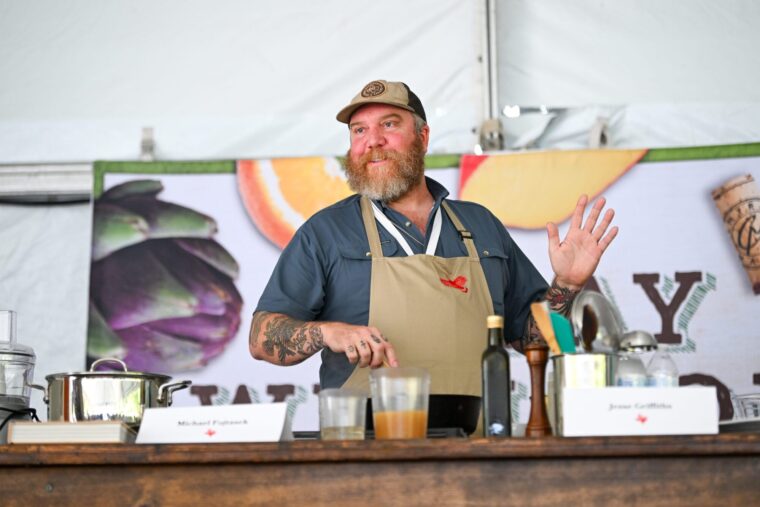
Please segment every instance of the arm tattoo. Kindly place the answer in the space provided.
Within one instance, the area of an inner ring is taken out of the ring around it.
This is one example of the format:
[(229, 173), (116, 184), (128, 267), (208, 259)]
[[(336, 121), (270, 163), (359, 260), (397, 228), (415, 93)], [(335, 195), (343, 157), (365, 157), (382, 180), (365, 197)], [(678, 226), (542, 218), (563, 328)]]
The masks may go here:
[(546, 344), (531, 313), (529, 313), (526, 319), (524, 331), (522, 336), (510, 342), (513, 348), (518, 351), (524, 353), (525, 346), (532, 344)]
[(256, 347), (261, 328), (263, 322), (270, 313), (265, 311), (260, 311), (254, 313), (252, 320), (252, 329), (249, 338), (250, 343), (251, 347)]
[[(546, 293), (544, 298), (549, 304), (551, 311), (561, 314), (565, 316), (569, 316), (573, 301), (580, 291), (559, 287), (554, 280)], [(536, 343), (545, 344), (543, 337), (532, 315), (528, 315), (525, 331), (523, 339), (523, 345), (531, 343)]]
[(324, 347), (324, 337), (318, 323), (312, 323), (297, 320), (284, 315), (275, 315), (268, 322), (264, 331), (264, 340), (262, 344), (263, 349), (269, 356), (276, 357), (280, 364), (296, 364), (310, 357)]
[(541, 344), (545, 344), (543, 337), (532, 315), (529, 315), (526, 321), (526, 330), (524, 335), (524, 339), (521, 344), (523, 347), (528, 344), (535, 343)]
[(570, 310), (573, 302), (575, 298), (580, 291), (564, 288), (557, 285), (555, 280), (547, 291), (545, 297), (552, 311), (559, 313), (565, 316), (569, 316)]

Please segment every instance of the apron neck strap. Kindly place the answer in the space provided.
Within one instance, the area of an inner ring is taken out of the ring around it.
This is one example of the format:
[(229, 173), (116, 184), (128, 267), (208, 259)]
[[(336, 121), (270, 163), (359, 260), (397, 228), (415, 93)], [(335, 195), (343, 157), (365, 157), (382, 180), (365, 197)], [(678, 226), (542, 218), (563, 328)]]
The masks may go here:
[(372, 258), (382, 258), (383, 256), (382, 249), (380, 243), (379, 235), (370, 200), (366, 196), (362, 196), (360, 200), (361, 210), (366, 233), (369, 241), (370, 251)]
[(468, 256), (473, 259), (479, 260), (479, 258), (471, 232), (466, 229), (451, 208), (447, 202), (444, 199), (441, 204), (457, 230), (461, 238), (464, 243), (468, 253)]
[[(371, 201), (366, 196), (362, 196), (360, 201), (362, 216), (369, 243), (372, 258), (383, 258), (377, 226)], [(444, 199), (441, 204), (457, 230), (467, 250), (469, 258), (480, 260), (471, 234), (463, 225), (457, 216), (453, 211), (447, 202)]]

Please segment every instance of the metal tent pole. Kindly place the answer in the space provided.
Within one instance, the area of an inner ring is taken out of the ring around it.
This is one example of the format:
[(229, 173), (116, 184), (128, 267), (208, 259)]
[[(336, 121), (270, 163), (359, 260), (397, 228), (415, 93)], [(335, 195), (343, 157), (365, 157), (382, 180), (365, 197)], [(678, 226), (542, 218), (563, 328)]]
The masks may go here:
[(496, 24), (496, 5), (498, 0), (485, 0), (484, 10), (485, 18), (484, 70), (486, 86), (485, 109), (484, 120), (480, 128), (480, 149), (486, 151), (499, 150), (503, 149), (504, 138), (499, 116), (497, 57)]

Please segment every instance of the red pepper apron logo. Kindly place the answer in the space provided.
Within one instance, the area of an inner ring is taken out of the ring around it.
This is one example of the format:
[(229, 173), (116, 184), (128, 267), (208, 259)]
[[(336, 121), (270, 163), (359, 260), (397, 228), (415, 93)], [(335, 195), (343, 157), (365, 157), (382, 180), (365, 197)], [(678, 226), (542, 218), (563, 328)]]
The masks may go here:
[(440, 280), (445, 286), (454, 288), (459, 290), (466, 294), (469, 290), (465, 285), (467, 282), (467, 278), (463, 276), (459, 276), (452, 280), (448, 280), (440, 277)]

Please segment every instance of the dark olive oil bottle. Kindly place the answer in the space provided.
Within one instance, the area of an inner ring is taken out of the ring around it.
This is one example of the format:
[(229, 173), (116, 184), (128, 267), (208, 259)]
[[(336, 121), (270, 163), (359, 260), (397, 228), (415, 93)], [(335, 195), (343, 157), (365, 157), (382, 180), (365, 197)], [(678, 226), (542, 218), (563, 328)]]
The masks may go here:
[(488, 339), (488, 345), (482, 356), (482, 381), (483, 425), (485, 437), (511, 437), (511, 401), (510, 397), (511, 383), (509, 361), (509, 355), (505, 348), (503, 336), (503, 317), (496, 315), (492, 315), (487, 317)]

